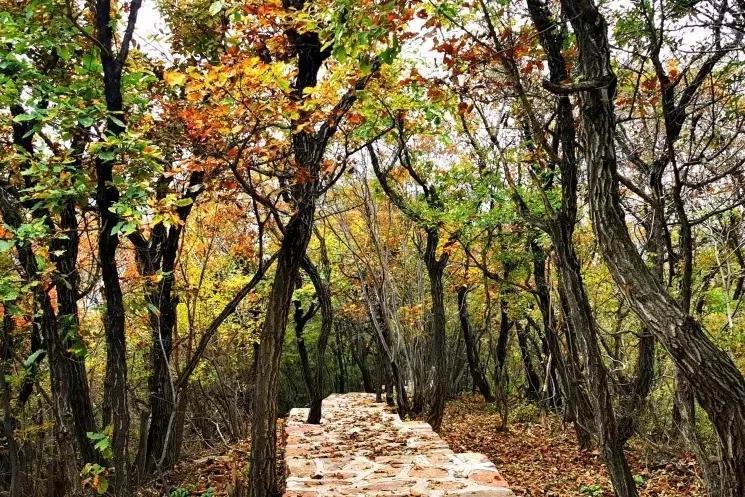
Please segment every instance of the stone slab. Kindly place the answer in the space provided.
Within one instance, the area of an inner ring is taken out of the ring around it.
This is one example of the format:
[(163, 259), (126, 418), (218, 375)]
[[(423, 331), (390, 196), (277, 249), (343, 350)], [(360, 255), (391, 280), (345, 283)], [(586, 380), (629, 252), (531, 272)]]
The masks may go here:
[(287, 472), (285, 497), (515, 497), (489, 458), (479, 453), (454, 453), (426, 422), (414, 421), (403, 421), (383, 403), (376, 403), (374, 394), (350, 393), (331, 395), (323, 401), (323, 415), (320, 426), (305, 424), (308, 409), (298, 408), (291, 410), (285, 427), (286, 443), (285, 457)]

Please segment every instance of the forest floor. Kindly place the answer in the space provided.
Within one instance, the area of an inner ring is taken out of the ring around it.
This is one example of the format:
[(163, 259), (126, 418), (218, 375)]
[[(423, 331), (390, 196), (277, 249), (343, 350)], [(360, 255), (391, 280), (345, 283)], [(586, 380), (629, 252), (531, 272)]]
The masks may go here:
[[(448, 403), (441, 435), (454, 451), (474, 451), (483, 453), (492, 460), (517, 496), (534, 497), (561, 497), (568, 496), (613, 497), (608, 475), (597, 452), (585, 452), (578, 450), (572, 427), (561, 422), (558, 417), (549, 415), (538, 421), (509, 423), (508, 430), (500, 430), (501, 416), (478, 395), (467, 395)], [(642, 485), (640, 492), (642, 497), (703, 497), (696, 473), (694, 459), (689, 456), (672, 460), (660, 451), (651, 450), (632, 440), (627, 455), (633, 473)]]
[[(448, 403), (441, 435), (455, 452), (482, 452), (493, 461), (517, 497), (613, 497), (607, 474), (597, 452), (578, 451), (572, 427), (549, 415), (537, 421), (511, 422), (507, 430), (500, 430), (501, 418), (492, 406), (485, 404), (479, 395), (467, 395)], [(138, 493), (138, 497), (232, 497), (246, 495), (244, 477), (250, 450), (250, 441), (243, 440), (221, 449), (204, 450), (188, 456), (172, 470), (145, 487)], [(695, 463), (691, 457), (672, 459), (661, 452), (646, 449), (638, 443), (632, 443), (627, 455), (634, 474), (642, 483), (641, 497), (703, 497), (695, 471)], [(278, 425), (278, 440), (283, 440), (282, 432), (283, 420)], [(279, 461), (283, 460), (283, 448), (280, 446)]]

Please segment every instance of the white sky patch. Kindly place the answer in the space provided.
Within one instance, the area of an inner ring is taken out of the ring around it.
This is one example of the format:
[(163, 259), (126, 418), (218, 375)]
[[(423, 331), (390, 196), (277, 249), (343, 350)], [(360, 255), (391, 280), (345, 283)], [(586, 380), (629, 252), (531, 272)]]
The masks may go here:
[(139, 11), (137, 22), (135, 29), (135, 38), (141, 51), (151, 57), (168, 62), (173, 62), (173, 57), (169, 41), (170, 32), (159, 10), (155, 0), (143, 0), (142, 5)]

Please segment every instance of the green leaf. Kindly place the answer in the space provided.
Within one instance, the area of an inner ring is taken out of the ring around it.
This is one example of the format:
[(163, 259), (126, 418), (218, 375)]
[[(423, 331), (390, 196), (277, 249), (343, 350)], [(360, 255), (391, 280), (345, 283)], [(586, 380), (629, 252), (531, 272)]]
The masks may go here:
[(126, 127), (125, 123), (123, 121), (116, 117), (112, 115), (109, 115), (109, 120), (115, 124), (122, 127), (122, 128)]
[(82, 116), (78, 118), (78, 120), (79, 124), (87, 128), (93, 125), (94, 121), (93, 117), (87, 116)]
[(101, 159), (109, 161), (114, 160), (114, 159), (116, 155), (116, 151), (114, 150), (102, 150), (104, 149), (97, 151), (97, 156)]
[(38, 118), (38, 116), (37, 115), (33, 113), (29, 114), (27, 113), (23, 113), (25, 114), (20, 114), (14, 117), (13, 121), (17, 123), (25, 122), (34, 120)]
[(219, 13), (223, 8), (223, 2), (220, 0), (216, 0), (210, 5), (209, 10), (209, 14), (213, 16)]
[(99, 495), (102, 495), (106, 493), (109, 485), (109, 483), (108, 479), (104, 477), (99, 475), (99, 477), (97, 491)]
[(14, 247), (15, 243), (13, 240), (0, 240), (0, 252), (6, 252), (10, 250)]
[(43, 349), (39, 349), (34, 352), (27, 358), (23, 361), (23, 366), (28, 369), (29, 368), (35, 363), (37, 359), (44, 351)]

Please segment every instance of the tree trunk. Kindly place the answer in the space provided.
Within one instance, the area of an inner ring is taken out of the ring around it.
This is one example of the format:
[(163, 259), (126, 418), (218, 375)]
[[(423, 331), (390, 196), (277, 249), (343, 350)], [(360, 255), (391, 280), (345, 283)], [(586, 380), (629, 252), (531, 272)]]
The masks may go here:
[[(55, 414), (56, 422), (69, 424), (58, 428), (64, 437), (70, 429), (74, 432), (74, 444), (69, 447), (59, 446), (73, 479), (71, 484), (77, 488), (77, 470), (73, 467), (81, 462), (101, 462), (100, 454), (95, 451), (86, 433), (96, 430), (83, 356), (73, 351), (80, 348), (79, 325), (77, 302), (79, 298), (79, 274), (77, 268), (77, 261), (79, 242), (79, 230), (75, 200), (67, 198), (62, 203), (60, 214), (60, 227), (67, 236), (53, 239), (48, 249), (57, 269), (53, 275), (57, 299), (57, 315), (47, 292), (37, 292), (37, 303), (44, 311), (34, 319), (31, 340), (32, 353), (44, 348), (50, 365), (53, 396), (58, 399), (54, 406), (60, 408)], [(23, 223), (22, 205), (11, 193), (13, 188), (6, 188), (0, 198), (0, 211), (6, 223), (17, 228)], [(34, 121), (12, 122), (13, 143), (31, 157), (34, 153)], [(33, 249), (30, 245), (18, 247), (18, 256), (24, 271), (24, 277), (30, 282), (40, 279)], [(19, 393), (19, 403), (24, 404), (32, 392), (33, 382), (38, 365), (44, 356), (39, 356), (32, 367), (31, 373), (26, 377)], [(75, 169), (81, 167), (81, 158), (84, 145), (82, 138), (74, 135), (71, 144), (74, 160), (68, 167)], [(50, 231), (55, 231), (51, 213), (45, 208), (32, 210), (35, 218), (43, 220)], [(11, 106), (11, 114), (15, 116), (23, 112), (22, 106)], [(70, 445), (70, 441), (66, 439), (58, 444)], [(70, 456), (69, 450), (73, 451), (80, 457)], [(26, 179), (28, 188), (33, 186)]]
[(367, 363), (368, 351), (366, 341), (360, 337), (359, 331), (355, 331), (354, 334), (355, 339), (351, 349), (352, 356), (359, 369), (362, 380), (363, 390), (367, 393), (375, 393), (376, 391), (372, 376)]
[[(147, 302), (151, 333), (150, 374), (148, 380), (150, 407), (150, 419), (144, 463), (146, 475), (157, 469), (170, 468), (176, 461), (172, 459), (171, 440), (174, 434), (176, 417), (175, 405), (177, 401), (171, 364), (174, 331), (176, 326), (178, 297), (173, 295), (175, 279), (174, 275), (183, 226), (175, 226), (168, 229), (161, 223), (154, 227), (148, 241), (138, 232), (130, 237), (135, 247), (138, 272), (147, 279), (152, 278), (157, 282), (146, 281), (145, 298)], [(189, 204), (177, 207), (177, 214), (181, 222), (185, 223), (200, 192), (204, 172), (193, 172), (190, 177), (186, 194), (181, 198), (191, 200)], [(169, 179), (162, 177), (159, 182), (157, 195), (161, 197), (166, 196)]]
[(4, 308), (2, 329), (3, 335), (0, 344), (0, 397), (3, 414), (3, 433), (5, 440), (10, 473), (9, 478), (8, 497), (21, 497), (23, 490), (21, 464), (18, 444), (15, 437), (15, 420), (11, 411), (11, 390), (6, 378), (9, 371), (6, 365), (11, 359), (12, 338), (11, 333), (13, 326), (12, 318), (8, 313), (8, 308)]
[(393, 398), (393, 385), (395, 385), (396, 395), (396, 401), (399, 414), (403, 420), (411, 411), (406, 391), (405, 382), (400, 371), (395, 355), (391, 338), (390, 325), (388, 318), (381, 302), (375, 302), (370, 310), (374, 327), (375, 327), (379, 345), (388, 366), (385, 370), (386, 384), (386, 398)]
[(446, 322), (443, 285), (443, 274), (448, 257), (446, 252), (438, 259), (436, 255), (437, 246), (439, 242), (439, 234), (437, 228), (427, 228), (427, 239), (424, 259), (430, 282), (432, 325), (431, 331), (432, 347), (432, 366), (434, 370), (434, 383), (430, 396), (430, 411), (427, 417), (427, 421), (436, 432), (440, 430), (443, 417), (448, 390), (448, 373), (446, 351)]
[[(294, 212), (284, 229), (275, 275), (269, 297), (259, 350), (258, 369), (260, 373), (256, 386), (254, 422), (251, 429), (250, 490), (251, 497), (270, 497), (278, 492), (275, 470), (276, 456), (276, 439), (277, 387), (283, 342), (290, 304), (299, 267), (306, 254), (306, 249), (312, 234), (316, 200), (321, 188), (321, 164), (326, 147), (338, 128), (339, 121), (357, 100), (357, 91), (363, 90), (371, 78), (379, 69), (379, 63), (374, 63), (371, 71), (360, 79), (339, 101), (328, 118), (317, 131), (297, 130), (292, 134), (291, 142), (295, 165), (304, 175), (288, 188)], [(291, 37), (298, 70), (292, 85), (292, 98), (301, 103), (304, 97), (304, 90), (316, 85), (318, 72), (323, 62), (331, 53), (330, 47), (324, 48), (317, 32), (293, 32)], [(283, 0), (283, 7), (301, 9), (305, 1)]]
[(468, 364), (473, 382), (483, 396), (486, 402), (492, 402), (495, 400), (487, 379), (482, 369), (478, 355), (474, 334), (471, 325), (468, 313), (467, 304), (467, 298), (468, 288), (464, 285), (459, 288), (457, 294), (460, 324), (464, 339)]
[[(98, 261), (100, 265), (105, 304), (104, 325), (107, 353), (103, 414), (104, 425), (113, 425), (111, 445), (114, 470), (111, 489), (116, 496), (125, 496), (130, 493), (128, 444), (130, 420), (127, 387), (126, 331), (124, 305), (117, 264), (118, 235), (112, 231), (122, 220), (113, 208), (120, 198), (120, 193), (115, 185), (113, 171), (115, 160), (97, 157), (95, 161), (96, 185), (95, 195), (99, 221), (98, 248)], [(126, 118), (124, 111), (122, 87), (122, 73), (129, 49), (131, 39), (125, 39), (117, 51), (114, 47), (114, 28), (112, 20), (112, 6), (110, 0), (97, 0), (95, 4), (96, 38), (101, 47), (99, 54), (103, 70), (103, 85), (107, 112), (106, 135), (116, 137), (124, 135)], [(126, 30), (134, 30), (141, 0), (134, 0), (130, 3)]]
[(580, 334), (584, 368), (585, 385), (590, 393), (589, 398), (595, 422), (594, 431), (599, 440), (603, 456), (617, 497), (634, 497), (638, 495), (635, 482), (624, 456), (623, 449), (624, 441), (618, 428), (610, 386), (611, 379), (602, 358), (598, 342), (596, 325), (582, 279), (580, 265), (572, 245), (567, 242), (556, 246), (560, 266), (559, 273), (562, 293), (566, 300), (567, 316), (572, 328)]
[[(568, 352), (566, 361), (562, 360), (557, 337), (547, 332), (548, 342), (552, 356), (556, 355), (560, 375), (574, 420), (577, 437), (581, 448), (588, 450), (591, 446), (590, 432), (593, 411), (589, 397), (584, 389), (584, 379), (580, 367), (575, 334), (582, 333), (595, 343), (594, 330), (586, 327), (587, 323), (593, 323), (591, 313), (582, 320), (582, 315), (589, 307), (584, 287), (571, 287), (569, 282), (573, 279), (578, 285), (583, 285), (579, 263), (574, 249), (573, 234), (577, 216), (577, 191), (578, 175), (576, 151), (575, 121), (571, 101), (566, 94), (557, 97), (557, 115), (558, 143), (553, 153), (558, 153), (558, 144), (561, 148), (561, 156), (558, 164), (561, 174), (561, 205), (557, 212), (548, 220), (543, 228), (549, 235), (557, 252), (560, 302), (565, 319), (564, 328), (567, 340)], [(549, 68), (550, 81), (557, 84), (570, 78), (569, 70), (562, 51), (566, 36), (556, 21), (546, 3), (540, 0), (527, 0), (528, 10), (539, 37), (540, 42), (546, 54)], [(551, 316), (551, 308), (543, 263), (539, 266), (541, 250), (534, 242), (531, 246), (534, 256), (535, 277), (542, 279), (539, 297), (541, 308), (546, 308), (548, 312), (544, 312), (544, 328), (547, 323), (545, 318)]]
[[(338, 393), (346, 393), (346, 375), (346, 366), (343, 354), (343, 346), (339, 329), (337, 328), (335, 336), (335, 341), (333, 349), (337, 361), (338, 375), (337, 377)], [(320, 404), (318, 409), (319, 423), (320, 421)]]
[(509, 340), (509, 332), (514, 324), (510, 319), (507, 311), (508, 307), (507, 301), (501, 298), (500, 303), (500, 323), (499, 332), (497, 340), (495, 362), (495, 376), (499, 384), (498, 387), (502, 389), (502, 380), (507, 357), (507, 348)]
[[(542, 344), (542, 352), (547, 358), (548, 363), (546, 367), (548, 373), (546, 377), (547, 386), (545, 390), (546, 400), (551, 407), (556, 410), (562, 405), (562, 391), (568, 403), (569, 412), (576, 412), (575, 401), (572, 392), (576, 391), (576, 386), (567, 384), (570, 380), (567, 375), (564, 357), (560, 352), (557, 340), (557, 327), (548, 284), (546, 277), (546, 255), (542, 247), (535, 241), (531, 241), (530, 248), (533, 260), (533, 271), (539, 308), (541, 313), (543, 329)], [(538, 326), (534, 326), (537, 332), (539, 332)]]
[(526, 396), (528, 400), (535, 402), (540, 402), (542, 398), (541, 393), (541, 381), (533, 366), (528, 345), (526, 336), (527, 330), (524, 329), (519, 322), (515, 322), (516, 332), (526, 378)]
[(582, 136), (589, 170), (590, 204), (594, 231), (606, 262), (615, 281), (639, 318), (663, 345), (692, 387), (701, 406), (707, 413), (718, 435), (721, 460), (722, 495), (729, 497), (745, 495), (745, 381), (742, 374), (725, 352), (716, 347), (699, 323), (679, 307), (661, 283), (645, 266), (628, 233), (619, 199), (614, 138), (615, 124), (613, 101), (615, 94), (615, 76), (611, 67), (606, 23), (595, 5), (589, 0), (574, 2), (563, 0), (562, 4), (572, 22), (579, 45), (581, 73), (585, 81), (600, 81), (597, 89), (580, 92), (581, 114), (583, 129)]
[(712, 463), (712, 458), (710, 452), (706, 450), (706, 446), (699, 433), (696, 424), (696, 417), (695, 398), (690, 385), (680, 370), (675, 371), (675, 391), (674, 406), (679, 417), (678, 424), (681, 428), (681, 433), (695, 456), (699, 466), (700, 476), (705, 486), (708, 497), (716, 497), (720, 495), (720, 476), (716, 463)]
[(573, 27), (578, 40), (580, 68), (583, 80), (597, 82), (598, 89), (580, 92), (582, 132), (585, 156), (589, 171), (590, 204), (593, 227), (603, 256), (617, 285), (639, 318), (667, 350), (678, 368), (690, 383), (701, 406), (707, 413), (717, 433), (721, 455), (722, 495), (729, 497), (745, 495), (745, 381), (742, 374), (726, 353), (716, 347), (700, 324), (678, 306), (661, 283), (645, 266), (628, 233), (619, 197), (614, 137), (615, 127), (614, 104), (616, 79), (611, 66), (606, 22), (591, 0), (562, 0), (562, 4)]
[(68, 395), (71, 410), (73, 414), (76, 439), (84, 462), (101, 462), (100, 454), (96, 452), (86, 434), (96, 431), (96, 422), (90, 396), (84, 356), (71, 352), (75, 347), (80, 345), (78, 303), (80, 288), (78, 266), (79, 228), (74, 201), (67, 201), (64, 206), (60, 218), (60, 225), (66, 234), (66, 239), (59, 240), (59, 247), (55, 247), (52, 251), (64, 251), (55, 261), (59, 275), (56, 285), (58, 310), (58, 335), (62, 337), (62, 346), (69, 384)]
[(113, 425), (112, 446), (114, 470), (112, 487), (117, 495), (122, 496), (128, 493), (129, 482), (128, 473), (129, 458), (128, 454), (129, 412), (127, 393), (127, 378), (125, 324), (125, 315), (116, 259), (117, 237), (111, 233), (115, 221), (108, 210), (114, 202), (106, 192), (112, 180), (110, 169), (99, 168), (98, 173), (99, 195), (97, 199), (102, 225), (100, 229), (98, 252), (106, 304), (104, 324), (107, 347), (106, 376), (104, 398), (104, 425)]
[(282, 349), (292, 295), (294, 290), (301, 259), (305, 256), (305, 252), (310, 239), (315, 209), (315, 191), (310, 191), (298, 204), (295, 212), (285, 228), (273, 282), (267, 305), (267, 310), (259, 346), (254, 414), (251, 430), (251, 446), (250, 471), (251, 497), (272, 497), (278, 494), (276, 467), (276, 443), (277, 389)]
[(329, 286), (329, 282), (324, 280), (315, 265), (306, 256), (301, 265), (310, 278), (315, 290), (321, 313), (321, 328), (317, 342), (316, 365), (315, 372), (313, 377), (314, 387), (311, 393), (310, 408), (307, 422), (313, 424), (320, 423), (322, 412), (322, 402), (324, 395), (324, 384), (325, 354), (333, 323), (333, 311)]
[[(60, 464), (58, 480), (64, 491), (74, 494), (79, 491), (79, 472), (78, 461), (87, 454), (92, 454), (91, 463), (99, 461), (86, 436), (84, 441), (77, 430), (82, 426), (80, 420), (76, 420), (76, 414), (86, 415), (73, 409), (81, 406), (82, 400), (71, 394), (75, 389), (71, 385), (76, 378), (72, 378), (69, 358), (70, 353), (59, 332), (59, 323), (54, 311), (54, 306), (50, 296), (40, 284), (33, 287), (34, 302), (37, 308), (32, 323), (34, 332), (43, 338), (50, 369), (50, 378), (52, 397), (52, 411), (55, 423), (54, 433)], [(31, 245), (25, 242), (16, 247), (24, 281), (30, 282), (39, 281), (40, 273), (35, 254)], [(19, 205), (10, 195), (8, 190), (0, 188), (0, 212), (5, 223), (14, 228), (21, 226), (23, 222)]]
[(376, 395), (376, 402), (379, 403), (383, 402), (383, 397), (384, 369), (383, 363), (384, 363), (382, 347), (379, 346), (379, 350), (375, 360), (376, 366), (376, 387), (375, 391)]
[(311, 369), (309, 357), (303, 334), (305, 326), (310, 319), (315, 315), (317, 308), (313, 302), (305, 313), (302, 308), (302, 304), (298, 299), (292, 302), (295, 306), (294, 317), (294, 328), (297, 348), (301, 363), (301, 370), (310, 403), (317, 395), (315, 391), (316, 386)]

